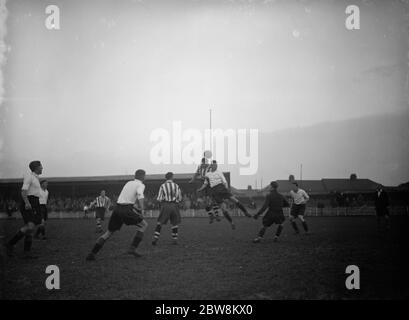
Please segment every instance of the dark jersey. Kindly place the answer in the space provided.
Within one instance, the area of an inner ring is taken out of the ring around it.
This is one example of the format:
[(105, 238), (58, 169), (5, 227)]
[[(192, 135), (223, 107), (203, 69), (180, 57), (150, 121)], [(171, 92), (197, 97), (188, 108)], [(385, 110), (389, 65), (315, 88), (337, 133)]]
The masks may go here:
[(376, 192), (375, 197), (375, 207), (378, 208), (385, 208), (389, 206), (389, 198), (386, 192), (382, 190), (378, 195), (378, 191)]
[(265, 202), (262, 208), (258, 211), (257, 215), (261, 215), (262, 214), (268, 209), (267, 214), (275, 216), (279, 215), (283, 215), (283, 207), (288, 207), (289, 205), (288, 201), (281, 194), (276, 191), (271, 191), (266, 197)]

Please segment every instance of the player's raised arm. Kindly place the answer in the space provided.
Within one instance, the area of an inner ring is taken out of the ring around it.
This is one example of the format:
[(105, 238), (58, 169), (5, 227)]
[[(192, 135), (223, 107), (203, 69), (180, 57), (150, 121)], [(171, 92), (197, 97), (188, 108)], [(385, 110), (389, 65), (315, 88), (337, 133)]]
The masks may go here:
[(208, 179), (207, 177), (204, 181), (203, 185), (196, 191), (199, 192), (203, 190), (207, 187), (209, 183)]
[(200, 165), (197, 170), (194, 174), (189, 182), (189, 183), (193, 183), (197, 178), (200, 174)]
[(90, 208), (92, 208), (97, 202), (96, 198), (95, 200), (92, 201), (89, 205)]
[(306, 193), (308, 192), (303, 191), (303, 196), (306, 201), (308, 201), (310, 198), (308, 194)]

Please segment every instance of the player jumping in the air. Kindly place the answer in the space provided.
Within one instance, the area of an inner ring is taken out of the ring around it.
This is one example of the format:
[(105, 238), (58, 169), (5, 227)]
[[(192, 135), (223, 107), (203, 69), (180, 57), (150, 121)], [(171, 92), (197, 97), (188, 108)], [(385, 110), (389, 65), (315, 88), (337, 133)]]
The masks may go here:
[(40, 239), (40, 235), (42, 240), (46, 240), (47, 238), (45, 235), (45, 226), (46, 222), (48, 219), (48, 212), (47, 205), (49, 193), (47, 188), (48, 186), (48, 181), (46, 180), (42, 180), (41, 183), (41, 187), (39, 200), (40, 206), (40, 211), (42, 216), (42, 220), (41, 223), (37, 229), (36, 233), (34, 237), (37, 239)]
[(101, 233), (103, 232), (102, 223), (105, 219), (105, 214), (109, 207), (111, 202), (109, 198), (106, 195), (105, 190), (100, 191), (100, 196), (96, 197), (94, 201), (90, 203), (90, 207), (95, 207), (96, 227), (96, 231), (97, 233)]
[(236, 204), (239, 208), (247, 217), (251, 217), (251, 216), (237, 198), (232, 195), (228, 188), (228, 184), (225, 178), (223, 173), (217, 169), (217, 163), (214, 159), (211, 165), (211, 170), (205, 175), (206, 179), (202, 187), (197, 191), (199, 192), (208, 186), (210, 186), (210, 190), (213, 201), (214, 199), (213, 211), (217, 216), (220, 209), (221, 209), (224, 216), (230, 223), (233, 229), (235, 229), (235, 226), (231, 217), (227, 210), (227, 206), (224, 200), (230, 200)]
[(41, 224), (42, 219), (39, 200), (41, 187), (40, 184), (39, 177), (42, 173), (43, 169), (42, 165), (40, 161), (33, 161), (29, 163), (30, 173), (25, 174), (21, 191), (22, 200), (20, 207), (20, 211), (24, 221), (24, 225), (10, 241), (6, 245), (7, 253), (9, 257), (13, 256), (13, 249), (15, 244), (23, 238), (24, 238), (24, 257), (28, 259), (38, 258), (31, 254), (32, 240), (35, 226)]
[(270, 193), (266, 196), (264, 205), (252, 218), (256, 219), (261, 215), (268, 209), (262, 220), (263, 226), (260, 230), (257, 237), (253, 241), (254, 243), (258, 243), (262, 240), (267, 228), (274, 224), (278, 225), (274, 239), (275, 243), (277, 241), (283, 229), (283, 224), (285, 220), (283, 211), (283, 207), (288, 207), (289, 205), (288, 201), (277, 191), (278, 187), (278, 183), (274, 181), (270, 183)]
[(181, 216), (179, 210), (179, 203), (182, 199), (182, 196), (180, 188), (177, 184), (173, 182), (173, 172), (168, 172), (165, 176), (166, 182), (161, 185), (159, 189), (159, 193), (157, 199), (161, 203), (160, 213), (157, 221), (157, 225), (155, 229), (152, 245), (156, 245), (159, 239), (162, 226), (167, 223), (169, 219), (171, 224), (173, 244), (177, 244), (178, 234), (178, 226), (181, 221)]
[(304, 190), (299, 187), (297, 182), (293, 182), (293, 188), (290, 192), (293, 202), (291, 206), (290, 215), (290, 220), (291, 224), (294, 229), (296, 234), (299, 234), (299, 230), (297, 225), (295, 221), (297, 217), (301, 220), (305, 233), (309, 234), (308, 233), (308, 226), (304, 218), (304, 214), (306, 209), (306, 204), (309, 199), (308, 194)]
[[(220, 221), (220, 218), (218, 214), (212, 210), (212, 203), (210, 193), (210, 187), (207, 185), (204, 189), (200, 188), (201, 192), (200, 190), (199, 196), (203, 197), (205, 201), (206, 205), (205, 210), (209, 217), (209, 223), (213, 223), (214, 219), (216, 219), (216, 221)], [(191, 180), (190, 183), (192, 183), (196, 180), (200, 180), (202, 183), (202, 187), (206, 179), (206, 174), (211, 170), (211, 166), (206, 155), (210, 156), (206, 152), (203, 154), (206, 156), (202, 158), (201, 163), (198, 167), (195, 174), (194, 175)]]
[(143, 236), (148, 224), (143, 218), (144, 212), (144, 192), (145, 186), (143, 182), (145, 178), (145, 170), (137, 170), (135, 173), (135, 179), (126, 183), (123, 188), (119, 196), (111, 217), (108, 224), (108, 230), (100, 237), (98, 239), (92, 250), (85, 259), (88, 261), (92, 261), (103, 246), (106, 241), (111, 237), (114, 232), (119, 231), (123, 224), (136, 226), (136, 233), (129, 249), (126, 253), (137, 257), (141, 256), (137, 251), (138, 246), (142, 240)]

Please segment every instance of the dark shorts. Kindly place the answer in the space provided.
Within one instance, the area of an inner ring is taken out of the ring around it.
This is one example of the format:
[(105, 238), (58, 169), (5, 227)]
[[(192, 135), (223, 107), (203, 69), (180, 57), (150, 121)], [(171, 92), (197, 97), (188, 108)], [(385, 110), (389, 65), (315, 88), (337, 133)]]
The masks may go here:
[(214, 201), (218, 204), (224, 203), (223, 202), (224, 200), (229, 199), (233, 196), (232, 195), (231, 193), (224, 185), (220, 184), (212, 188), (211, 189), (211, 194)]
[(376, 216), (381, 217), (385, 216), (389, 216), (389, 211), (387, 207), (383, 207), (385, 208), (376, 208)]
[(207, 187), (205, 188), (199, 192), (199, 196), (202, 197), (207, 197), (211, 196), (211, 188), (209, 186), (205, 186)]
[(304, 204), (296, 205), (298, 204), (294, 204), (291, 206), (291, 210), (290, 215), (294, 217), (295, 218), (299, 216), (304, 216), (305, 211), (306, 209), (306, 205)]
[(263, 217), (262, 224), (263, 222), (263, 226), (268, 227), (272, 226), (274, 224), (280, 224), (284, 223), (285, 219), (284, 215), (276, 215), (268, 214), (268, 213)]
[(41, 215), (43, 220), (46, 221), (48, 220), (48, 210), (46, 205), (44, 204), (40, 204), (40, 209)]
[(143, 221), (143, 217), (141, 213), (136, 210), (132, 205), (123, 205), (117, 204), (113, 211), (108, 224), (108, 230), (112, 232), (120, 230), (123, 224), (128, 225), (137, 225)]
[(179, 210), (178, 204), (176, 203), (166, 202), (162, 202), (161, 205), (160, 213), (157, 221), (162, 224), (166, 224), (170, 220), (171, 225), (175, 226), (176, 225), (180, 224), (181, 220), (181, 216)]
[(25, 205), (23, 200), (21, 203), (20, 206), (20, 211), (22, 215), (24, 223), (26, 224), (30, 222), (35, 224), (36, 225), (40, 225), (42, 221), (42, 217), (40, 209), (39, 198), (37, 197), (32, 196), (28, 196), (28, 199), (31, 205), (32, 209), (28, 210), (25, 209)]
[(99, 219), (104, 220), (105, 216), (106, 208), (104, 207), (96, 207), (95, 211), (95, 215), (96, 219)]

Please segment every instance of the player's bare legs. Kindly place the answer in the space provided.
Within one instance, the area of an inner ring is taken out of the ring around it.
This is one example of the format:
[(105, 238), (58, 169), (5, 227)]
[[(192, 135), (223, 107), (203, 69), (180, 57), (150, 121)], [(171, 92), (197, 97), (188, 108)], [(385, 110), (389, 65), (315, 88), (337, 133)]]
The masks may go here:
[(178, 240), (178, 225), (172, 225), (171, 229), (172, 231), (172, 244), (176, 245)]
[(32, 240), (35, 227), (35, 223), (29, 222), (26, 224), (21, 228), (19, 230), (15, 236), (6, 244), (7, 254), (10, 258), (14, 255), (13, 250), (14, 252), (14, 245), (20, 240), (24, 237), (24, 252), (25, 258), (38, 258), (29, 254), (31, 249), (32, 244)]
[(95, 260), (95, 257), (96, 255), (101, 249), (104, 245), (107, 240), (115, 233), (108, 230), (103, 235), (98, 238), (91, 252), (87, 255), (86, 260), (90, 261)]
[(103, 232), (101, 218), (97, 217), (96, 220), (96, 233), (101, 233)]
[[(141, 256), (136, 250), (139, 244), (142, 240), (144, 235), (144, 233), (148, 225), (148, 223), (144, 220), (142, 220), (136, 227), (137, 231), (128, 250), (125, 252), (136, 257), (140, 257)], [(86, 259), (87, 261), (91, 261), (95, 260), (95, 257), (97, 253), (101, 250), (107, 240), (113, 235), (114, 231), (109, 231), (108, 229), (103, 235), (99, 237), (94, 246), (91, 252), (87, 255)]]
[(217, 220), (215, 221), (220, 221), (220, 220), (219, 216), (215, 215), (215, 213), (213, 210), (213, 205), (211, 197), (207, 196), (204, 197), (206, 205), (205, 209), (207, 214), (208, 214), (210, 224), (214, 222), (215, 218)]
[(231, 228), (234, 230), (235, 229), (235, 225), (232, 218), (227, 209), (227, 206), (225, 202), (223, 202), (220, 206), (216, 204), (213, 207), (213, 211), (214, 211), (216, 216), (220, 215), (219, 214), (219, 210), (221, 209), (224, 217), (225, 217), (227, 221), (231, 224)]
[[(162, 226), (160, 222), (157, 222), (156, 228), (155, 229), (154, 236), (152, 241), (152, 245), (157, 245), (157, 243), (159, 240)], [(173, 244), (177, 244), (178, 236), (178, 225), (173, 225), (171, 226), (172, 238), (172, 242)]]
[[(253, 240), (253, 243), (260, 243), (263, 238), (268, 227), (264, 225), (263, 226), (260, 230), (257, 237)], [(257, 220), (259, 216), (257, 214), (252, 217), (256, 220)]]
[[(296, 217), (290, 215), (290, 222), (296, 234), (299, 234), (300, 232), (298, 227), (296, 223)], [(306, 234), (309, 234), (309, 231), (308, 226), (305, 220), (303, 215), (299, 215), (298, 218), (299, 218), (301, 222), (303, 227)]]
[[(260, 229), (260, 230), (257, 237), (253, 240), (253, 243), (260, 243), (263, 238), (268, 227), (264, 226)], [(277, 228), (275, 236), (273, 241), (276, 242), (278, 241), (280, 235), (281, 235), (283, 228), (283, 224), (279, 224)]]
[(40, 235), (42, 235), (42, 240), (46, 240), (47, 239), (45, 235), (45, 221), (46, 220), (42, 219), (41, 223), (37, 228), (36, 234), (35, 234), (34, 238), (39, 239), (40, 239)]
[(263, 238), (265, 233), (267, 229), (267, 227), (263, 226), (260, 230), (257, 236), (253, 241), (253, 243), (260, 243)]
[(289, 219), (292, 226), (295, 232), (295, 234), (299, 234), (300, 233), (299, 229), (297, 225), (294, 217), (290, 215)]
[(144, 236), (144, 232), (145, 232), (148, 226), (148, 223), (144, 220), (142, 220), (137, 226), (136, 224), (136, 229), (137, 231), (127, 252), (125, 253), (132, 255), (136, 257), (140, 257), (142, 255), (137, 252), (137, 248), (142, 240)]
[(160, 222), (159, 223), (158, 221), (155, 229), (153, 238), (152, 243), (152, 245), (156, 245), (159, 239), (161, 231), (162, 226)]
[(299, 217), (298, 217), (300, 220), (303, 226), (305, 233), (308, 234), (309, 232), (308, 226), (306, 221), (305, 220), (303, 215), (299, 215)]
[(231, 196), (229, 199), (235, 203), (238, 207), (244, 214), (247, 217), (251, 217), (251, 216), (248, 212), (247, 210), (243, 205), (235, 196)]

